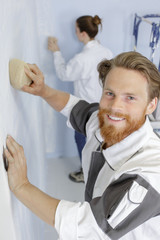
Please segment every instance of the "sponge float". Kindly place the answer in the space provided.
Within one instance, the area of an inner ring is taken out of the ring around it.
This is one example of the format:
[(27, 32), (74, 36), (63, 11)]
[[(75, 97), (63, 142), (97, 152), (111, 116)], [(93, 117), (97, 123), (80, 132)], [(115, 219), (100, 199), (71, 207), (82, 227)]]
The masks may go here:
[(32, 80), (25, 74), (24, 67), (28, 68), (29, 69), (28, 65), (24, 61), (17, 59), (11, 59), (9, 62), (9, 72), (10, 82), (12, 86), (16, 89), (21, 90), (21, 89), (24, 85), (28, 85), (29, 86), (32, 82)]

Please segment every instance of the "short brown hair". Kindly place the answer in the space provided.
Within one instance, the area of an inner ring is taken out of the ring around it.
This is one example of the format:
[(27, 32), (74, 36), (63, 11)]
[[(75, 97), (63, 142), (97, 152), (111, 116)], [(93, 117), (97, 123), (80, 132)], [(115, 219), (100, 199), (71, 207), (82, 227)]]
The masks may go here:
[(154, 99), (155, 97), (160, 98), (160, 73), (155, 65), (150, 60), (139, 53), (137, 52), (132, 51), (130, 52), (125, 52), (118, 55), (114, 58), (110, 60), (103, 60), (103, 61), (99, 63), (98, 67), (99, 77), (101, 81), (103, 86), (104, 86), (105, 81), (106, 77), (110, 70), (114, 68), (115, 67), (121, 67), (126, 69), (135, 70), (139, 72), (145, 76), (148, 82), (149, 86), (149, 94), (150, 100)]

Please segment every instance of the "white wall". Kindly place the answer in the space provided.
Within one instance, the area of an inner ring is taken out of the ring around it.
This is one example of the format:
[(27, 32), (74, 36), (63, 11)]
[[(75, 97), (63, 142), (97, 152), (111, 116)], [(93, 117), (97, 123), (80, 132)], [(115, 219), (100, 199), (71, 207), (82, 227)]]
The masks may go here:
[[(52, 54), (47, 49), (47, 37), (53, 35), (58, 38), (60, 47), (66, 59), (70, 59), (74, 54), (81, 50), (82, 46), (77, 40), (75, 34), (74, 26), (76, 18), (82, 15), (90, 14), (93, 15), (98, 14), (103, 20), (103, 29), (98, 38), (104, 46), (109, 47), (115, 55), (123, 51), (133, 50), (133, 38), (132, 34), (133, 28), (134, 14), (137, 13), (141, 16), (152, 13), (156, 13), (160, 6), (160, 0), (136, 0), (132, 1), (124, 0), (103, 0), (95, 1), (91, 0), (71, 1), (61, 0), (57, 1), (51, 0), (1, 0), (0, 13), (0, 84), (0, 111), (1, 115), (0, 120), (0, 220), (0, 239), (10, 240), (19, 239), (27, 240), (38, 239), (43, 239), (43, 231), (42, 222), (35, 217), (12, 196), (10, 194), (7, 183), (7, 176), (3, 167), (2, 152), (3, 147), (7, 134), (11, 134), (18, 142), (24, 146), (26, 157), (27, 157), (29, 178), (35, 184), (44, 190), (45, 160), (45, 154), (47, 151), (48, 156), (73, 156), (77, 154), (73, 137), (73, 131), (69, 129), (65, 126), (65, 118), (48, 107), (40, 98), (23, 93), (12, 88), (9, 83), (8, 64), (10, 58), (18, 58), (31, 63), (37, 63), (44, 73), (47, 84), (60, 89), (72, 92), (72, 84), (59, 82), (54, 71)], [(143, 53), (147, 53), (148, 46), (144, 46), (141, 42)], [(16, 231), (16, 238), (13, 237)]]
[[(1, 115), (0, 120), (0, 177), (0, 202), (0, 239), (5, 240), (32, 239), (33, 235), (38, 236), (40, 229), (41, 221), (32, 215), (30, 211), (25, 208), (22, 204), (11, 195), (8, 186), (6, 173), (3, 167), (2, 152), (2, 147), (5, 146), (6, 136), (8, 134), (12, 135), (24, 148), (28, 164), (28, 174), (33, 183), (43, 188), (43, 176), (45, 155), (42, 108), (42, 103), (41, 99), (21, 92), (14, 89), (10, 86), (8, 63), (11, 58), (18, 58), (28, 62), (40, 63), (40, 54), (38, 42), (38, 27), (37, 18), (35, 12), (36, 6), (36, 2), (32, 1), (26, 1), (4, 0), (0, 8), (0, 20), (1, 24), (0, 31), (0, 70), (0, 111)], [(14, 238), (14, 227), (16, 232), (16, 238)], [(9, 203), (11, 198), (12, 205)], [(12, 214), (13, 216), (13, 223), (12, 220)], [(13, 211), (11, 211), (11, 205)]]

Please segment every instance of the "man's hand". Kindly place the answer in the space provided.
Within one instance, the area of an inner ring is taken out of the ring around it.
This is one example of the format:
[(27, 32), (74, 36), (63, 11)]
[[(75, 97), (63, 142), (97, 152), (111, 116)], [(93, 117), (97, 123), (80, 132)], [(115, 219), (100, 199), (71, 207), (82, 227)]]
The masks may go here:
[(56, 209), (57, 209), (57, 205), (59, 204), (60, 200), (53, 198), (46, 194), (36, 187), (29, 182), (27, 176), (27, 172), (26, 159), (25, 159), (23, 147), (18, 144), (11, 136), (8, 136), (6, 142), (7, 149), (5, 149), (5, 155), (9, 163), (8, 174), (8, 178), (9, 186), (11, 190), (20, 201), (34, 213), (43, 220), (49, 224), (53, 226), (54, 226)]
[(42, 97), (43, 99), (57, 111), (61, 111), (66, 105), (69, 99), (70, 95), (70, 94), (52, 88), (48, 86), (44, 83), (44, 78), (43, 74), (40, 70), (36, 64), (28, 64), (29, 68), (30, 69), (28, 69), (24, 67), (25, 72), (28, 77), (32, 80), (32, 83), (28, 86), (26, 85), (21, 88), (22, 91), (35, 95)]
[(26, 159), (25, 159), (23, 147), (16, 142), (11, 136), (8, 136), (6, 142), (7, 149), (5, 149), (5, 155), (7, 159), (9, 164), (8, 171), (8, 178), (9, 186), (12, 192), (16, 193), (18, 191), (25, 185), (29, 183), (27, 176), (27, 170)]
[(57, 38), (53, 37), (48, 37), (48, 49), (53, 52), (60, 51), (59, 47), (57, 43), (58, 39), (57, 41)]
[(26, 74), (32, 81), (32, 82), (29, 87), (28, 85), (27, 87), (27, 85), (23, 86), (21, 90), (23, 90), (25, 92), (35, 95), (43, 97), (45, 90), (45, 86), (43, 73), (40, 70), (36, 64), (28, 64), (29, 68), (30, 69), (24, 68)]

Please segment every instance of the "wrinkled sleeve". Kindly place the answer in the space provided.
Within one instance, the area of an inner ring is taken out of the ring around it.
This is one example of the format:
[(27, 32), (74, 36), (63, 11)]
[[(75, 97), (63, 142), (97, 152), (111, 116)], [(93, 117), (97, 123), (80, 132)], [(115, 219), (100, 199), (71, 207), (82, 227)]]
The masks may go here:
[(89, 203), (86, 202), (82, 203), (76, 203), (63, 200), (61, 200), (57, 208), (55, 220), (55, 227), (59, 235), (59, 239), (62, 240), (80, 240), (84, 239), (91, 240), (95, 239), (98, 240), (106, 240), (111, 239), (106, 236), (105, 235), (98, 226), (92, 213)]
[(78, 55), (76, 55), (67, 63), (66, 64), (65, 60), (62, 55), (60, 51), (57, 51), (53, 53), (54, 59), (54, 64), (56, 72), (57, 75), (60, 80), (65, 81), (75, 81), (81, 79), (82, 71), (82, 65), (78, 58)]

